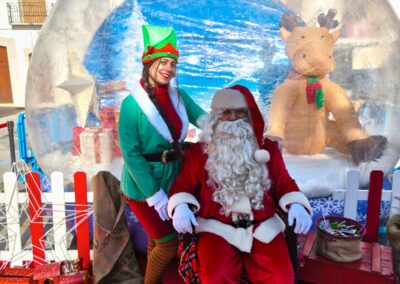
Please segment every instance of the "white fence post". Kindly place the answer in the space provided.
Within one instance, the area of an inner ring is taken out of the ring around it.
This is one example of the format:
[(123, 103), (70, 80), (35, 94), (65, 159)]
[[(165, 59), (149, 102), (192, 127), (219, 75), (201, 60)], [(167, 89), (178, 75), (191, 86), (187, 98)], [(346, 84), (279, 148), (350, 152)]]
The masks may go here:
[(5, 198), (6, 212), (7, 231), (8, 237), (8, 249), (1, 258), (2, 259), (11, 260), (13, 265), (19, 266), (22, 265), (22, 257), (14, 257), (19, 256), (22, 252), (22, 246), (20, 224), (20, 219), (18, 199), (17, 178), (15, 173), (11, 172), (7, 172), (3, 174)]
[(52, 172), (51, 177), (52, 205), (53, 215), (54, 241), (55, 249), (55, 255), (59, 261), (67, 259), (68, 254), (67, 251), (67, 242), (66, 235), (67, 229), (66, 225), (65, 202), (65, 196), (64, 189), (63, 174), (60, 172)]
[(359, 180), (360, 172), (357, 170), (349, 170), (347, 174), (344, 202), (344, 217), (350, 218), (352, 219), (356, 219), (357, 213), (358, 192), (359, 188)]
[(391, 206), (390, 213), (390, 217), (400, 214), (400, 170), (396, 170), (393, 175), (392, 192)]
[[(8, 172), (3, 174), (4, 188), (5, 192), (0, 194), (0, 202), (5, 203), (6, 212), (5, 213), (6, 221), (0, 225), (7, 230), (8, 236), (8, 247), (0, 251), (0, 261), (6, 264), (10, 262), (12, 266), (22, 266), (25, 261), (32, 261), (32, 250), (22, 250), (22, 234), (21, 230), (19, 206), (27, 202), (27, 192), (18, 192), (17, 176), (12, 172)], [(52, 208), (54, 239), (54, 250), (46, 250), (46, 261), (52, 261), (73, 260), (78, 257), (78, 253), (76, 249), (68, 249), (68, 236), (76, 228), (67, 229), (66, 210), (65, 203), (75, 203), (75, 199), (74, 192), (65, 192), (64, 187), (63, 174), (60, 172), (55, 172), (51, 174), (51, 192), (41, 193), (42, 202), (48, 204), (52, 204)], [(93, 203), (93, 192), (89, 191), (87, 194), (87, 199), (89, 203)], [(74, 218), (80, 213), (75, 211)], [(92, 249), (89, 254), (92, 255)]]

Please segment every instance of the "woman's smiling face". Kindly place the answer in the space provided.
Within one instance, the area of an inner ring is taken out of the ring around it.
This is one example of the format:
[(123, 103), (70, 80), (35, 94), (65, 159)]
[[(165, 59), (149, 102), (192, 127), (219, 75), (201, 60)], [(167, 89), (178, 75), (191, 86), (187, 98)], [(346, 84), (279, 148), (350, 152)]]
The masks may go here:
[(174, 76), (175, 76), (177, 67), (177, 62), (175, 59), (168, 57), (162, 57), (158, 59), (152, 64), (152, 65), (149, 70), (149, 83), (153, 86), (163, 86), (169, 84), (169, 83)]

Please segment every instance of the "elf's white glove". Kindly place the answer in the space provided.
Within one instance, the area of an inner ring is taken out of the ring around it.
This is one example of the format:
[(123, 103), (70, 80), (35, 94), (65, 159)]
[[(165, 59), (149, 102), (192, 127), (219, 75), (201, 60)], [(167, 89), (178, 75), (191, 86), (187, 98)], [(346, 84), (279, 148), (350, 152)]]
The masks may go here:
[(162, 188), (159, 191), (150, 197), (146, 199), (147, 204), (151, 207), (153, 207), (153, 205), (155, 209), (158, 213), (161, 219), (161, 220), (165, 221), (170, 219), (168, 215), (167, 210), (168, 197)]
[(193, 233), (192, 225), (197, 226), (198, 224), (196, 220), (193, 212), (189, 208), (187, 204), (186, 203), (182, 203), (175, 207), (174, 212), (172, 218), (173, 225), (175, 229), (178, 233)]
[(296, 222), (296, 226), (295, 224), (294, 232), (298, 234), (306, 234), (309, 230), (312, 224), (312, 219), (310, 215), (305, 209), (303, 205), (296, 203), (292, 203), (290, 207), (288, 214), (288, 220), (289, 226), (293, 225), (294, 219)]

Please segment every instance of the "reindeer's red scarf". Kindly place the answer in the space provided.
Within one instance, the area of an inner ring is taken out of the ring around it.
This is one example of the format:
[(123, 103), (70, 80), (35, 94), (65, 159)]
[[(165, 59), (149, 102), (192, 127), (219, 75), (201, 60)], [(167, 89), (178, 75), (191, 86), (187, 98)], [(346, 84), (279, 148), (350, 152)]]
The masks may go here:
[(318, 77), (310, 76), (307, 79), (306, 93), (307, 99), (308, 104), (311, 104), (315, 103), (315, 104), (318, 109), (323, 107), (324, 103), (324, 94), (321, 83), (319, 82)]

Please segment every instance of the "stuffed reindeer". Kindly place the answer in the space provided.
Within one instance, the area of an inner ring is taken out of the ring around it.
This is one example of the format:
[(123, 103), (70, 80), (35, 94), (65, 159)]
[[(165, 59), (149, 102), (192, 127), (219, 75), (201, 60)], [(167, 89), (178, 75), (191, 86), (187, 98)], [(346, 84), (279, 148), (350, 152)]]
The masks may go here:
[(382, 136), (370, 136), (362, 129), (353, 105), (344, 89), (329, 79), (327, 75), (335, 69), (335, 61), (333, 57), (333, 48), (340, 35), (339, 30), (330, 33), (329, 29), (338, 27), (338, 21), (334, 20), (337, 11), (329, 10), (327, 15), (319, 14), (318, 21), (321, 27), (314, 27), (300, 26), (299, 19), (285, 14), (280, 24), (280, 36), (286, 43), (286, 53), (292, 64), (292, 70), (283, 83), (275, 90), (269, 114), (269, 121), (271, 126), (266, 135), (279, 142), (283, 142), (283, 146), (289, 154), (302, 155), (311, 155), (320, 153), (326, 146), (334, 148), (343, 153), (350, 153), (355, 164), (372, 161), (381, 157), (386, 147), (387, 139)]

